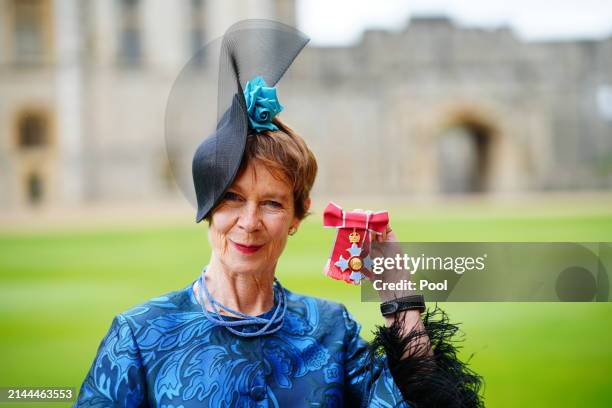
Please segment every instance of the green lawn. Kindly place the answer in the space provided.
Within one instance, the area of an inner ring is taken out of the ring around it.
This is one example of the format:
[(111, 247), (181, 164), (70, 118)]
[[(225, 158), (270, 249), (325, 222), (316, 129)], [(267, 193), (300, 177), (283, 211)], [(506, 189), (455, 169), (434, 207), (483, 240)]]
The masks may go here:
[[(129, 307), (159, 294), (184, 287), (197, 277), (209, 254), (204, 225), (181, 224), (176, 226), (129, 228), (100, 228), (41, 233), (0, 233), (0, 386), (79, 386), (114, 315)], [(612, 407), (612, 303), (589, 304), (531, 303), (441, 303), (453, 321), (461, 322), (465, 336), (463, 357), (471, 356), (472, 367), (484, 376), (486, 404), (490, 407)], [(571, 216), (519, 213), (489, 214), (455, 211), (405, 216), (395, 210), (393, 217), (393, 228), (404, 241), (612, 241), (612, 214)], [(299, 233), (292, 237), (278, 268), (279, 277), (286, 287), (295, 291), (337, 300), (346, 304), (363, 326), (363, 335), (368, 339), (374, 325), (381, 323), (375, 303), (359, 303), (359, 289), (327, 278), (321, 272), (335, 232), (320, 227), (319, 214), (305, 222)]]

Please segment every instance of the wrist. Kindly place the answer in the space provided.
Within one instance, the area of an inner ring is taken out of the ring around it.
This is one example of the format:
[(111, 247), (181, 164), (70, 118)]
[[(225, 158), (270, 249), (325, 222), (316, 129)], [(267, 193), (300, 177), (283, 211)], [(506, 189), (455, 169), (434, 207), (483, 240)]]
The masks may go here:
[(425, 312), (425, 301), (423, 295), (419, 294), (417, 295), (413, 295), (396, 298), (386, 301), (380, 304), (380, 308), (382, 315), (386, 317), (391, 316), (400, 312), (411, 310), (417, 311), (421, 313)]
[(397, 320), (400, 325), (406, 328), (412, 329), (420, 320), (420, 312), (417, 310), (405, 310), (392, 315), (384, 317), (386, 327), (391, 327)]

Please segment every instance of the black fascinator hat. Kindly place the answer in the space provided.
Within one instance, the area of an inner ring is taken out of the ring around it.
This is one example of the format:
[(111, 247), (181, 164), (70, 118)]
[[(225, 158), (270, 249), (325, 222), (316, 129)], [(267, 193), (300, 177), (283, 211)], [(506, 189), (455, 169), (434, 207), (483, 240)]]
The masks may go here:
[[(203, 220), (219, 202), (236, 177), (245, 149), (248, 132), (276, 128), (271, 123), (273, 116), (283, 108), (275, 98), (274, 87), (309, 40), (304, 34), (289, 26), (268, 20), (245, 20), (232, 25), (223, 37), (210, 43), (195, 56), (181, 72), (171, 91), (166, 112), (166, 145), (170, 167), (180, 188), (191, 202), (197, 204), (196, 222)], [(186, 156), (190, 151), (195, 153), (191, 162), (192, 186), (187, 181)], [(252, 99), (257, 94), (265, 107), (255, 107)], [(215, 108), (211, 93), (216, 93), (216, 119), (210, 112)], [(203, 135), (210, 135), (202, 140)]]

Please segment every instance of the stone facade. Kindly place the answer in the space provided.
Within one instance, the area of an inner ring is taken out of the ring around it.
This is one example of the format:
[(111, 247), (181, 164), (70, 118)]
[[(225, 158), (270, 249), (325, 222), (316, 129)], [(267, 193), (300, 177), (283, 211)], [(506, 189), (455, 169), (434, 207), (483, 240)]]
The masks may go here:
[[(421, 18), (410, 21), (402, 32), (368, 31), (357, 45), (338, 48), (306, 48), (278, 88), (286, 121), (306, 138), (318, 157), (320, 170), (315, 192), (327, 196), (355, 194), (414, 196), (479, 192), (485, 193), (585, 189), (609, 189), (612, 185), (612, 37), (603, 40), (536, 43), (522, 42), (508, 29), (486, 30), (461, 27), (444, 18)], [(70, 206), (91, 202), (162, 200), (178, 194), (167, 162), (164, 135), (164, 114), (170, 89), (182, 67), (203, 43), (222, 34), (232, 22), (245, 18), (271, 18), (295, 25), (295, 3), (286, 0), (200, 1), (132, 0), (0, 0), (0, 208), (19, 208), (27, 205)], [(191, 152), (183, 151), (172, 158), (190, 163)]]
[[(355, 47), (330, 49), (310, 47), (291, 72), (300, 82), (289, 94), (301, 100), (321, 100), (321, 112), (304, 113), (298, 109), (294, 120), (307, 135), (316, 135), (318, 151), (332, 152), (324, 165), (335, 177), (326, 177), (324, 189), (354, 191), (369, 187), (385, 193), (431, 194), (459, 192), (516, 192), (558, 189), (606, 189), (612, 187), (612, 40), (541, 43), (523, 43), (508, 29), (487, 30), (457, 27), (446, 18), (424, 18), (411, 21), (402, 32), (369, 31)], [(367, 157), (367, 165), (349, 172), (345, 162), (356, 157)], [(338, 135), (347, 142), (338, 153)], [(312, 111), (313, 104), (302, 102), (301, 109)], [(343, 184), (352, 177), (360, 180)]]

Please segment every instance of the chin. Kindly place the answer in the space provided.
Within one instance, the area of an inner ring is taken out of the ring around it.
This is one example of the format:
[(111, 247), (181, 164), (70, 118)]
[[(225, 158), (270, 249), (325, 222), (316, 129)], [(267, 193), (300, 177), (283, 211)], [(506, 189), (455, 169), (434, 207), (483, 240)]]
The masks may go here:
[(238, 273), (242, 273), (247, 274), (252, 273), (266, 269), (270, 267), (270, 264), (261, 260), (250, 258), (237, 259), (234, 256), (234, 258), (225, 263), (228, 268), (231, 272)]

